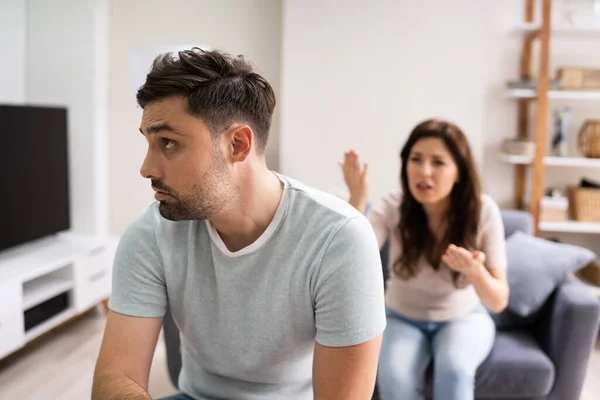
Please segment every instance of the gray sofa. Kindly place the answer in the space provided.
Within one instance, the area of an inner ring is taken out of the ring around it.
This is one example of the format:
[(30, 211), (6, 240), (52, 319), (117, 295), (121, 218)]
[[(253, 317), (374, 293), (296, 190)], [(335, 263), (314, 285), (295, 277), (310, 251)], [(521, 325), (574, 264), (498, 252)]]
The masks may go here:
[[(590, 354), (597, 338), (600, 313), (600, 301), (591, 294), (579, 283), (568, 278), (558, 286), (535, 319), (521, 320), (509, 311), (494, 316), (498, 329), (494, 346), (489, 356), (477, 370), (475, 399), (562, 400), (579, 400), (583, 384)], [(518, 230), (531, 235), (533, 231), (533, 220), (528, 212), (513, 210), (503, 210), (502, 215), (506, 238)], [(432, 376), (431, 368), (427, 375), (426, 390), (427, 400), (432, 398)], [(384, 246), (381, 253), (383, 266), (387, 266), (387, 250)], [(510, 328), (503, 328), (507, 320), (511, 321)], [(384, 267), (384, 276), (388, 275), (388, 269)], [(379, 398), (375, 392), (374, 399)]]
[[(489, 356), (479, 368), (476, 377), (476, 399), (511, 400), (574, 400), (579, 399), (591, 350), (597, 338), (600, 313), (600, 302), (577, 282), (568, 279), (559, 285), (537, 316), (535, 320), (524, 320), (518, 328), (504, 329), (499, 328), (494, 346)], [(166, 344), (168, 368), (172, 382), (176, 387), (181, 366), (179, 331), (168, 311), (164, 319), (164, 339)], [(507, 237), (517, 230), (527, 233), (532, 233), (532, 218), (525, 212), (508, 210), (502, 212)], [(383, 248), (381, 253), (383, 265), (387, 265), (387, 249)], [(431, 375), (429, 373), (427, 387), (428, 398), (431, 398)], [(516, 318), (508, 312), (495, 316), (499, 322), (502, 317)], [(384, 268), (384, 276), (388, 274), (387, 268)], [(377, 390), (372, 397), (377, 400)]]

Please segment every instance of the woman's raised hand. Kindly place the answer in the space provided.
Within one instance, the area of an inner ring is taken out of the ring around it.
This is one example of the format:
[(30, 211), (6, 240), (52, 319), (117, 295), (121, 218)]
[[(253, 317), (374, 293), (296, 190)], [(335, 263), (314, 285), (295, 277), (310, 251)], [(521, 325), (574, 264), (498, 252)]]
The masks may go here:
[(350, 203), (362, 211), (368, 199), (368, 181), (367, 176), (368, 168), (368, 164), (364, 163), (361, 163), (359, 155), (356, 151), (352, 150), (344, 152), (344, 160), (339, 162), (339, 164), (342, 170), (345, 182), (348, 188), (350, 195)]

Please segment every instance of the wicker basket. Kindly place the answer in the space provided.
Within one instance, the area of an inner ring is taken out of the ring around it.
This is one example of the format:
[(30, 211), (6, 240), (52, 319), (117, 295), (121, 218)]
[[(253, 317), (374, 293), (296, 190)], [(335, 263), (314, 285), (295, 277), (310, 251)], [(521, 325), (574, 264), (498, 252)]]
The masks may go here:
[(562, 89), (600, 89), (600, 69), (594, 68), (572, 67), (564, 67), (557, 70), (557, 77)]
[(590, 188), (572, 187), (570, 191), (570, 200), (571, 212), (574, 219), (578, 221), (595, 222), (600, 222), (600, 189)]
[(582, 126), (579, 133), (578, 138), (578, 143), (579, 149), (584, 156), (590, 158), (600, 158), (600, 120), (586, 120)]
[(503, 142), (502, 147), (503, 153), (512, 155), (516, 155), (529, 156), (534, 157), (535, 153), (536, 146), (534, 141), (524, 139), (516, 138), (511, 139), (507, 139)]

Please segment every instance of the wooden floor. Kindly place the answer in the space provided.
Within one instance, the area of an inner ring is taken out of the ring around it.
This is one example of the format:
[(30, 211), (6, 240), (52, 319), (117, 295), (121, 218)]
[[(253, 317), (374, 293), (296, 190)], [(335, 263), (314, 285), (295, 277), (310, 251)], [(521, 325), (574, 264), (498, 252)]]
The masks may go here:
[[(90, 398), (93, 369), (101, 341), (105, 318), (104, 310), (100, 307), (91, 311), (80, 318), (46, 335), (24, 349), (0, 362), (0, 399), (35, 400), (84, 400)], [(175, 393), (168, 377), (165, 350), (161, 336), (155, 355), (150, 377), (149, 391), (153, 398), (157, 398)], [(599, 341), (590, 360), (584, 391), (580, 400), (597, 400), (600, 396), (600, 341)]]
[[(105, 319), (104, 309), (100, 306), (77, 319), (49, 333), (22, 350), (0, 361), (0, 400), (90, 400), (93, 371), (102, 338)], [(154, 399), (176, 393), (168, 378), (165, 349), (162, 335), (156, 350), (150, 375), (149, 392)]]

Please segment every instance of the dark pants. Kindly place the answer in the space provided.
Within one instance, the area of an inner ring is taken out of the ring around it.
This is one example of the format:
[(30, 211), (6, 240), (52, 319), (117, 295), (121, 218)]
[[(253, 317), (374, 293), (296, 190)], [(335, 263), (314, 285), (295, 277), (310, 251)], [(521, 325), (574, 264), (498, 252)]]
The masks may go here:
[(193, 400), (191, 397), (183, 393), (180, 393), (178, 394), (166, 397), (159, 399), (160, 400)]

